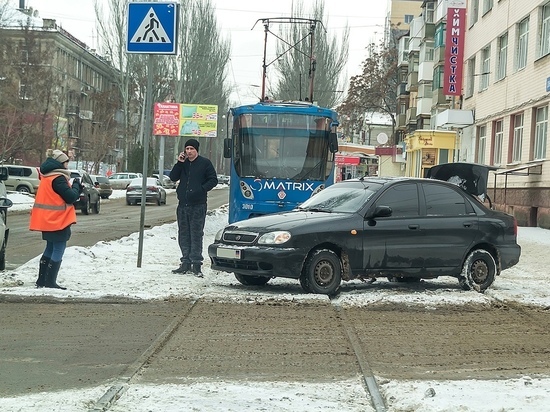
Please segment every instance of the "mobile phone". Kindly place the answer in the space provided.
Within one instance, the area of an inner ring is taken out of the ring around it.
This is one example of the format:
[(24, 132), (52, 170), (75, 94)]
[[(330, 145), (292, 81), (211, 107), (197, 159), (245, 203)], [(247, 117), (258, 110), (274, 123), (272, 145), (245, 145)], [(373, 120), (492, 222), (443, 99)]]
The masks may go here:
[(181, 152), (183, 153), (180, 153), (179, 158), (180, 161), (184, 161), (185, 160), (187, 156), (186, 156), (185, 152)]

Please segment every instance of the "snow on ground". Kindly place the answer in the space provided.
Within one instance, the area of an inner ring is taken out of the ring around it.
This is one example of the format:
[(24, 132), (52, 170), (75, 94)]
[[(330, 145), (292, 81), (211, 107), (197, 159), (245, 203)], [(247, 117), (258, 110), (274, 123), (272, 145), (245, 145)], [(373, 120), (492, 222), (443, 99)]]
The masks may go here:
[[(176, 239), (178, 227), (173, 222), (144, 231), (142, 265), (137, 268), (138, 232), (115, 241), (100, 242), (91, 247), (70, 247), (66, 250), (58, 280), (67, 290), (35, 288), (39, 255), (14, 270), (0, 272), (0, 294), (23, 296), (53, 296), (57, 298), (96, 299), (109, 296), (118, 296), (136, 299), (163, 299), (167, 297), (200, 297), (220, 301), (247, 303), (278, 300), (285, 302), (328, 300), (327, 296), (303, 294), (298, 281), (287, 279), (275, 279), (269, 283), (282, 286), (279, 290), (242, 288), (232, 275), (210, 270), (208, 258), (203, 268), (204, 278), (175, 276), (170, 271), (179, 265), (179, 250)], [(355, 380), (318, 384), (298, 382), (198, 382), (176, 385), (132, 385), (110, 410), (115, 412), (176, 411), (185, 410), (208, 411), (373, 411), (363, 382), (359, 377)], [(429, 307), (452, 304), (488, 303), (493, 299), (550, 308), (550, 286), (548, 282), (547, 259), (550, 231), (539, 228), (519, 227), (518, 243), (522, 246), (522, 256), (518, 265), (503, 272), (485, 294), (462, 290), (455, 279), (447, 278), (425, 281), (425, 290), (401, 288), (397, 291), (383, 279), (371, 285), (355, 281), (343, 284), (342, 292), (334, 302), (341, 305), (368, 305), (378, 301), (404, 303)], [(377, 376), (383, 397), (392, 400), (387, 412), (408, 411), (434, 412), (439, 411), (485, 412), (496, 411), (549, 411), (550, 378), (533, 378), (525, 376), (519, 379), (486, 381), (472, 380), (450, 381), (389, 381)], [(73, 412), (87, 411), (110, 387), (106, 386), (79, 390), (36, 394), (0, 399), (0, 411), (51, 410)], [(222, 207), (208, 215), (205, 230), (204, 257), (215, 233), (227, 223), (227, 209)], [(33, 197), (11, 193), (7, 196), (15, 203), (10, 212), (32, 208)], [(76, 264), (96, 268), (94, 279), (77, 276)], [(124, 197), (124, 191), (115, 191), (112, 198)]]

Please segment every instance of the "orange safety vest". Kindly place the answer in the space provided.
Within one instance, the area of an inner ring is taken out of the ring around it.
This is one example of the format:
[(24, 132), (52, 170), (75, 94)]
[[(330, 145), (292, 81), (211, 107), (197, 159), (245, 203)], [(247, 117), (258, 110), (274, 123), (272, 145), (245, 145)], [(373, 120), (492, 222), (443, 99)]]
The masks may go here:
[(56, 175), (43, 176), (37, 191), (34, 204), (31, 211), (30, 224), (30, 230), (37, 231), (44, 231), (48, 232), (61, 230), (72, 224), (76, 223), (76, 212), (74, 206), (65, 202), (61, 196), (54, 191), (52, 186), (53, 180), (62, 174), (54, 174)]

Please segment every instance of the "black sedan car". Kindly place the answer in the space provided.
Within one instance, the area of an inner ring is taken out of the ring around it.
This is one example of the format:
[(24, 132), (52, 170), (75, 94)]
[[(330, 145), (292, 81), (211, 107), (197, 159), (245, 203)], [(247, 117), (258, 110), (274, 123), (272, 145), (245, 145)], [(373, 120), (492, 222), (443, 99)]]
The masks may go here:
[(513, 216), (488, 208), (479, 198), (467, 192), (462, 185), (426, 178), (360, 178), (336, 183), (312, 197), (295, 210), (253, 218), (228, 225), (216, 235), (215, 242), (207, 248), (213, 269), (233, 273), (243, 285), (264, 285), (273, 277), (298, 278), (303, 289), (307, 292), (334, 295), (342, 282), (354, 279), (371, 280), (382, 277), (400, 281), (426, 279), (448, 276), (456, 277), (464, 290), (485, 291), (502, 271), (518, 263), (521, 251), (517, 241), (517, 222)]

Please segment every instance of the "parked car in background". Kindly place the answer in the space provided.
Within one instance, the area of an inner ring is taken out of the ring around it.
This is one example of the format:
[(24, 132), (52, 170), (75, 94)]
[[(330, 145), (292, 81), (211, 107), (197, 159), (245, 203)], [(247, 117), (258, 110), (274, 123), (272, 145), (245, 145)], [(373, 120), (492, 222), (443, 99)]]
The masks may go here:
[[(159, 180), (157, 178), (149, 177), (146, 180), (146, 202), (154, 202), (158, 205), (166, 204), (166, 191)], [(126, 189), (126, 201), (127, 205), (134, 205), (142, 202), (142, 177), (132, 180)]]
[(229, 185), (230, 181), (230, 177), (226, 175), (220, 174), (216, 177), (218, 178), (218, 183), (221, 184), (225, 184)]
[[(167, 175), (163, 175), (163, 179), (161, 181), (162, 184), (165, 189), (175, 189), (176, 187), (176, 182), (173, 182)], [(159, 179), (159, 175), (157, 174), (153, 174), (152, 176), (157, 179)]]
[(19, 191), (19, 192), (35, 194), (38, 188), (40, 181), (39, 167), (18, 165), (2, 165), (8, 169), (8, 177), (4, 183), (7, 191)]
[(74, 205), (75, 208), (81, 210), (82, 214), (88, 215), (91, 211), (97, 215), (100, 211), (100, 202), (101, 198), (98, 190), (95, 186), (90, 176), (87, 172), (80, 170), (70, 170), (71, 179), (75, 178), (79, 178), (83, 188), (80, 198)]
[(143, 174), (139, 173), (125, 172), (115, 173), (108, 177), (110, 184), (112, 189), (125, 189), (132, 180), (137, 178), (141, 178)]
[(111, 195), (113, 191), (111, 187), (109, 179), (107, 177), (99, 175), (90, 175), (91, 178), (94, 185), (99, 192), (101, 198), (104, 199), (108, 199)]
[(238, 281), (245, 285), (264, 285), (273, 277), (297, 278), (305, 292), (333, 295), (339, 288), (342, 280), (358, 279), (370, 282), (382, 277), (395, 281), (416, 281), (444, 276), (456, 277), (462, 289), (484, 292), (502, 271), (518, 263), (522, 249), (517, 243), (517, 221), (513, 216), (487, 207), (480, 200), (480, 192), (486, 192), (486, 181), (472, 166), (471, 173), (461, 172), (460, 185), (444, 181), (424, 178), (365, 178), (346, 180), (332, 185), (316, 194), (292, 211), (266, 215), (236, 222), (227, 226), (218, 233), (208, 249), (212, 269), (234, 273)]
[(6, 250), (8, 242), (9, 234), (9, 229), (7, 225), (7, 209), (13, 205), (12, 201), (7, 198), (7, 191), (4, 183), (8, 178), (8, 171), (7, 167), (0, 167), (0, 270), (4, 270), (6, 262)]

